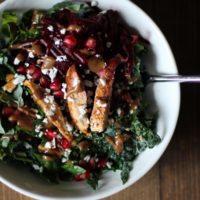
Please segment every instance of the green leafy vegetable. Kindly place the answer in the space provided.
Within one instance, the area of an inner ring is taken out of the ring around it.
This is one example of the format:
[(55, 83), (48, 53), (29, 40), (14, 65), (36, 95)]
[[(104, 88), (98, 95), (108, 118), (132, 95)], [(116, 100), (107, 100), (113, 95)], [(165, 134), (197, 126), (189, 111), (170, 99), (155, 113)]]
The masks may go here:
[(60, 10), (61, 9), (66, 8), (79, 15), (80, 16), (82, 16), (87, 13), (91, 12), (92, 9), (91, 8), (87, 3), (81, 2), (73, 2), (67, 0), (57, 4), (51, 8), (48, 12), (48, 14), (52, 15), (53, 14)]
[(2, 17), (2, 22), (1, 33), (3, 34), (4, 40), (7, 42), (5, 43), (9, 43), (13, 40), (14, 40), (16, 32), (17, 16), (15, 12), (8, 11), (4, 11)]
[(0, 139), (0, 146), (4, 148), (7, 148), (9, 144), (10, 140), (10, 138), (8, 137), (3, 137), (1, 138)]
[(23, 90), (22, 86), (18, 85), (16, 89), (15, 89), (13, 93), (14, 101), (19, 107), (23, 106), (24, 105), (23, 94)]
[(66, 162), (68, 163), (65, 163), (62, 167), (64, 170), (74, 175), (78, 175), (84, 173), (86, 170), (83, 168), (77, 165), (72, 164), (71, 162)]
[(2, 125), (1, 120), (0, 121), (0, 134), (5, 134), (6, 133), (5, 130)]

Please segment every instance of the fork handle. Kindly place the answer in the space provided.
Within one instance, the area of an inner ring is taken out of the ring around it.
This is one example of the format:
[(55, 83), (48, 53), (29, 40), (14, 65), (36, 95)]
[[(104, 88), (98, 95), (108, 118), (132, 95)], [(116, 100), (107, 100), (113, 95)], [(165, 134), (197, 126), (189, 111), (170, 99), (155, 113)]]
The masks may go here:
[(150, 74), (148, 82), (149, 81), (150, 82), (177, 82), (182, 83), (186, 82), (191, 83), (200, 83), (200, 75), (187, 76), (183, 75), (151, 75)]

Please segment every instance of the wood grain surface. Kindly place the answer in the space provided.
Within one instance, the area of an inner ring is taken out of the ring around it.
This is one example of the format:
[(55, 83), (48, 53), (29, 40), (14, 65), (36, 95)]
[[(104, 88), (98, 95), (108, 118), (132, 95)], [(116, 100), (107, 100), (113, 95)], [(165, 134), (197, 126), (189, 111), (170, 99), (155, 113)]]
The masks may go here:
[[(187, 85), (183, 84), (181, 87), (181, 97), (182, 99), (180, 115), (174, 136), (168, 148), (158, 163), (153, 167), (151, 171), (147, 174), (135, 184), (125, 190), (105, 199), (106, 200), (191, 200), (200, 200), (200, 115), (200, 85)], [(175, 56), (180, 74), (200, 74), (200, 65), (199, 61), (200, 55), (200, 39), (200, 0), (190, 0), (135, 0), (134, 2), (137, 4), (151, 16), (164, 33), (170, 44)], [(0, 186), (0, 200), (29, 200), (31, 199), (15, 192), (2, 184)]]

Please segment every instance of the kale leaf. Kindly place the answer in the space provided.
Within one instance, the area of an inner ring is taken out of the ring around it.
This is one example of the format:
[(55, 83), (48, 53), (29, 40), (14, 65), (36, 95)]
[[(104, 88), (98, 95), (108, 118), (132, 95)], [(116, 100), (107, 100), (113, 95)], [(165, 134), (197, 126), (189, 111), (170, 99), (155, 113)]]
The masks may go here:
[(50, 9), (49, 8), (48, 14), (51, 15), (55, 13), (61, 9), (66, 8), (75, 13), (78, 15), (83, 17), (86, 14), (92, 11), (92, 9), (87, 3), (81, 2), (72, 2), (68, 0), (66, 0), (62, 2), (55, 5)]

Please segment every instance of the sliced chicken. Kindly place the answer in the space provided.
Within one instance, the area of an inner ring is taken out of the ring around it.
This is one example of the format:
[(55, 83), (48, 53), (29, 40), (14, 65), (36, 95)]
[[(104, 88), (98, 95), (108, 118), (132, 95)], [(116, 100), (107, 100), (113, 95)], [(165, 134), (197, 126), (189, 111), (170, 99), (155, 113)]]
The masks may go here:
[(78, 73), (75, 65), (72, 65), (68, 70), (66, 76), (67, 89), (67, 93), (68, 99), (67, 97), (67, 102), (70, 114), (74, 123), (80, 131), (86, 134), (88, 134), (89, 120), (87, 116), (87, 109), (86, 111), (87, 105), (87, 96), (86, 92), (84, 88), (84, 85)]
[(53, 96), (45, 94), (44, 89), (39, 86), (31, 81), (26, 81), (28, 80), (24, 81), (24, 86), (28, 87), (31, 91), (32, 93), (32, 97), (36, 104), (38, 104), (46, 115), (48, 119), (54, 126), (58, 128), (59, 132), (69, 141), (73, 140), (72, 139), (72, 136), (68, 133), (67, 129), (66, 124), (67, 123), (63, 116), (59, 106), (58, 106), (53, 97)]
[(121, 59), (118, 55), (116, 57), (110, 60), (107, 67), (97, 73), (100, 77), (99, 82), (96, 89), (94, 103), (92, 113), (90, 119), (90, 128), (92, 132), (103, 132), (107, 126), (108, 116), (110, 105), (110, 101), (112, 93), (112, 88), (114, 80), (115, 73), (116, 67), (121, 63)]
[(14, 75), (15, 74), (7, 74), (6, 77), (6, 83), (3, 87), (4, 90), (10, 93), (12, 93), (17, 86), (17, 85), (13, 83), (15, 82), (13, 82), (15, 78)]

